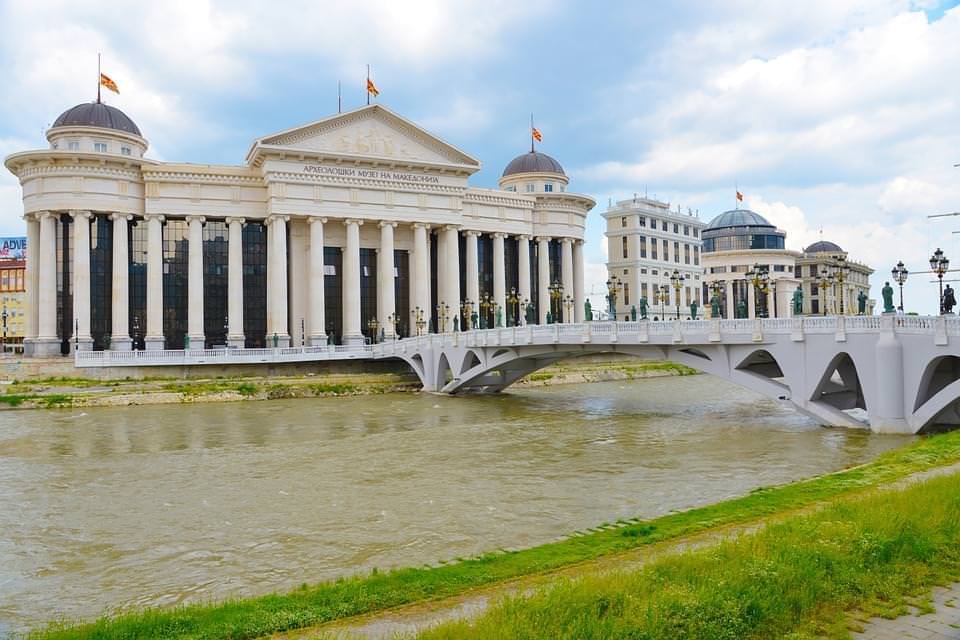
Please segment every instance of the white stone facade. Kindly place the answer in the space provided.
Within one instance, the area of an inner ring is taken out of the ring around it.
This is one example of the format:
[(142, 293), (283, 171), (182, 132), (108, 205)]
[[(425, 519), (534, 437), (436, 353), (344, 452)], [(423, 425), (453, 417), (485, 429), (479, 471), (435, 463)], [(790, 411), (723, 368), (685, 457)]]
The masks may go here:
[[(437, 329), (452, 329), (454, 311), (437, 315), (437, 306), (460, 311), (463, 325), (471, 321), (463, 303), (469, 302), (475, 312), (486, 294), (506, 324), (525, 315), (519, 305), (537, 295), (540, 322), (546, 321), (551, 281), (561, 282), (576, 311), (563, 313), (566, 323), (582, 319), (584, 297), (582, 245), (587, 214), (595, 204), (591, 198), (566, 191), (567, 177), (561, 174), (504, 176), (498, 190), (469, 187), (468, 177), (480, 169), (480, 162), (380, 105), (372, 105), (254, 140), (242, 167), (161, 162), (146, 159), (147, 140), (128, 132), (86, 126), (53, 127), (47, 134), (51, 148), (12, 154), (4, 163), (20, 179), (28, 237), (27, 276), (28, 295), (27, 354), (46, 355), (91, 347), (91, 223), (109, 216), (113, 241), (110, 349), (162, 349), (169, 331), (170, 302), (163, 297), (168, 267), (166, 227), (175, 221), (186, 226), (187, 336), (193, 345), (210, 337), (204, 279), (210, 268), (203, 228), (213, 222), (224, 225), (228, 290), (225, 300), (223, 336), (230, 346), (243, 346), (245, 337), (243, 235), (246, 224), (266, 224), (266, 334), (279, 345), (325, 344), (331, 317), (325, 306), (324, 275), (331, 275), (322, 248), (340, 250), (341, 330), (338, 341), (355, 345), (371, 337), (369, 327), (361, 326), (361, 289), (369, 277), (376, 280), (375, 316), (386, 338), (402, 325), (415, 334), (415, 308), (436, 317)], [(71, 227), (69, 273), (72, 324), (63, 320), (64, 293), (57, 286), (61, 223)], [(127, 266), (136, 254), (145, 256), (145, 312), (133, 319), (128, 312), (135, 271)], [(395, 251), (405, 251), (409, 261), (408, 319), (397, 319)], [(477, 263), (478, 241), (492, 247), (492, 277)], [(145, 226), (143, 249), (127, 242), (128, 225)], [(366, 273), (359, 256), (370, 249), (376, 252), (376, 273)], [(506, 268), (505, 241), (515, 248), (516, 264)], [(513, 190), (515, 183), (539, 185), (540, 190)], [(550, 262), (550, 247), (559, 252), (560, 261)]]

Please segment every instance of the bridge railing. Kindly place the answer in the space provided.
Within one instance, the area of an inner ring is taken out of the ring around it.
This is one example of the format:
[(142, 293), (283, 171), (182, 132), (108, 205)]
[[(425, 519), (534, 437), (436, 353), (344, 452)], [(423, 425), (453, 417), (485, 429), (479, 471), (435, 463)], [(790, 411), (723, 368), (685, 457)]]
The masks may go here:
[(363, 359), (373, 357), (373, 349), (367, 345), (354, 346), (334, 345), (325, 346), (263, 348), (238, 348), (163, 350), (103, 351), (77, 351), (74, 355), (76, 367), (184, 365), (207, 364), (245, 364), (271, 362), (298, 362), (302, 361)]

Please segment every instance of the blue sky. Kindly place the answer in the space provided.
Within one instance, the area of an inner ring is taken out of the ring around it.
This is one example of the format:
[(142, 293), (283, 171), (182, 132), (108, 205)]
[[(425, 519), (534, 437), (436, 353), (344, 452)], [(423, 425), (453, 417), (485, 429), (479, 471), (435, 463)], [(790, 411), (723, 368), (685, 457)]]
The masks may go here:
[[(926, 215), (960, 209), (960, 106), (960, 10), (951, 2), (816, 0), (805, 2), (522, 2), (252, 2), (41, 2), (0, 2), (0, 67), (3, 71), (4, 100), (0, 101), (0, 155), (44, 145), (43, 131), (66, 107), (95, 97), (96, 52), (104, 52), (104, 70), (119, 83), (122, 94), (108, 99), (135, 119), (152, 145), (150, 155), (163, 160), (240, 164), (252, 138), (326, 116), (336, 110), (336, 82), (342, 81), (345, 108), (361, 104), (366, 63), (372, 65), (383, 103), (482, 160), (484, 168), (471, 182), (493, 187), (504, 164), (527, 148), (529, 113), (534, 112), (544, 139), (541, 149), (559, 159), (571, 177), (571, 188), (599, 201), (588, 228), (588, 286), (603, 281), (602, 209), (613, 200), (644, 192), (698, 211), (705, 221), (733, 205), (734, 183), (746, 194), (746, 204), (787, 231), (789, 248), (799, 249), (823, 234), (878, 270), (873, 297), (897, 258), (917, 272), (938, 244), (960, 264), (960, 218), (929, 222)], [(5, 170), (0, 178), (0, 235), (22, 233), (19, 186)], [(907, 286), (908, 307), (933, 312), (936, 299), (926, 278), (916, 275)]]

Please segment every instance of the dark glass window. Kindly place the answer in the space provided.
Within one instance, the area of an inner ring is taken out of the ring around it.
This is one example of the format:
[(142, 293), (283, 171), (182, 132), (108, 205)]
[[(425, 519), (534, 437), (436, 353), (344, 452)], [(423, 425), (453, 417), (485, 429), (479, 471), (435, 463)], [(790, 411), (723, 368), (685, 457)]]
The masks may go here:
[(267, 245), (267, 231), (264, 224), (257, 222), (244, 224), (242, 232), (243, 294), (243, 311), (245, 342), (247, 348), (266, 348), (266, 339)]
[(519, 290), (518, 240), (512, 236), (504, 240), (505, 280), (505, 287), (508, 294), (512, 289)]
[(163, 327), (166, 349), (183, 349), (187, 330), (188, 292), (188, 223), (183, 220), (166, 220), (163, 229)]
[(103, 350), (108, 348), (112, 328), (112, 222), (106, 215), (96, 215), (92, 221), (91, 232), (90, 270), (91, 284), (91, 332), (94, 350)]
[[(361, 305), (361, 332), (369, 338), (376, 338), (372, 328), (369, 324), (371, 320), (375, 319), (382, 322), (377, 316), (377, 257), (376, 250), (360, 248), (360, 267), (361, 273), (360, 283)], [(379, 327), (376, 332), (379, 336)]]
[(528, 243), (530, 255), (529, 259), (531, 283), (530, 284), (531, 300), (534, 310), (534, 316), (535, 322), (539, 322), (539, 242), (532, 241)]
[(673, 242), (673, 255), (675, 263), (680, 263), (680, 247), (679, 242)]
[(128, 290), (129, 294), (128, 307), (128, 329), (134, 349), (145, 349), (147, 280), (147, 250), (148, 242), (147, 225), (145, 221), (138, 218), (128, 223)]
[(328, 337), (335, 344), (341, 344), (343, 331), (342, 314), (342, 251), (340, 247), (332, 247), (324, 246), (324, 293), (325, 307), (324, 311), (326, 327), (325, 331)]
[(550, 276), (549, 280), (551, 284), (562, 282), (562, 263), (561, 242), (552, 239), (549, 243), (549, 254)]
[(203, 228), (203, 278), (205, 346), (209, 348), (226, 345), (228, 324), (227, 312), (228, 296), (228, 246), (229, 238), (227, 224), (223, 221), (208, 221)]
[(438, 234), (433, 233), (429, 235), (430, 241), (430, 294), (430, 308), (427, 312), (429, 319), (429, 330), (436, 332), (438, 325), (438, 320), (437, 309), (439, 296), (438, 291), (438, 249), (439, 243)]
[(61, 354), (65, 355), (70, 353), (71, 348), (70, 341), (73, 335), (73, 295), (71, 279), (73, 254), (72, 239), (73, 232), (72, 219), (68, 214), (62, 214), (56, 221), (57, 283), (57, 331), (61, 341)]
[(410, 336), (410, 311), (409, 298), (410, 288), (409, 265), (409, 253), (405, 250), (394, 250), (395, 275), (395, 312), (397, 320), (395, 329), (399, 336)]
[[(492, 298), (494, 294), (493, 263), (493, 238), (488, 235), (481, 235), (478, 239), (478, 255), (479, 289), (481, 300), (473, 300), (474, 310), (481, 316), (484, 312), (479, 305), (485, 294)], [(486, 314), (483, 321), (485, 327), (494, 327), (495, 311), (492, 307), (486, 309)]]

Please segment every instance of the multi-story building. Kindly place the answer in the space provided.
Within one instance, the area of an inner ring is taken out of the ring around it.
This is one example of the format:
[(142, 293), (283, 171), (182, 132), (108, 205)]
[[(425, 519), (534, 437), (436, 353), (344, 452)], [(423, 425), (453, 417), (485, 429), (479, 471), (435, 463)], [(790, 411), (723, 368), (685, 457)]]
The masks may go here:
[[(688, 317), (692, 301), (702, 306), (701, 288), (703, 269), (701, 265), (701, 231), (705, 226), (694, 214), (671, 210), (669, 203), (647, 198), (636, 198), (619, 201), (602, 214), (606, 221), (606, 237), (608, 245), (607, 276), (622, 286), (617, 303), (617, 314), (620, 319), (630, 319), (633, 306), (639, 309), (641, 298), (647, 301), (649, 317), (673, 317), (679, 304), (681, 317)], [(680, 284), (679, 292), (674, 285)]]
[[(744, 209), (735, 209), (723, 213), (714, 218), (702, 232), (704, 279), (702, 296), (709, 302), (716, 291), (720, 300), (720, 313), (724, 318), (788, 317), (792, 315), (792, 295), (799, 282), (795, 275), (795, 266), (800, 254), (785, 248), (786, 233), (778, 229), (757, 213)], [(764, 291), (757, 287), (751, 274), (764, 273), (769, 280)], [(708, 302), (706, 310), (708, 317), (712, 311)]]
[(870, 285), (869, 279), (874, 270), (867, 265), (849, 259), (847, 252), (835, 243), (821, 240), (805, 248), (802, 255), (797, 259), (795, 275), (801, 282), (804, 296), (803, 301), (803, 313), (809, 315), (835, 315), (839, 314), (854, 315), (860, 311), (858, 302), (861, 292), (866, 296), (865, 311), (866, 315), (872, 315), (875, 304), (875, 300), (869, 299)]
[(468, 326), (474, 313), (483, 314), (486, 326), (548, 319), (548, 315), (566, 322), (583, 319), (583, 242), (586, 216), (595, 203), (591, 198), (567, 191), (568, 179), (557, 160), (531, 149), (508, 164), (497, 189), (475, 188), (467, 183), (481, 162), (380, 105), (370, 105), (253, 140), (244, 164), (234, 166), (161, 162), (144, 157), (149, 143), (123, 111), (99, 102), (80, 104), (64, 112), (47, 132), (48, 147), (7, 156), (5, 166), (20, 179), (27, 230), (27, 320), (25, 348), (28, 354), (51, 355), (77, 349), (154, 349), (228, 345), (238, 347), (339, 344), (356, 345), (379, 336), (412, 335), (425, 327), (447, 331)]
[(5, 339), (5, 344), (22, 343), (25, 331), (26, 293), (25, 260), (21, 259), (0, 259), (0, 330)]

